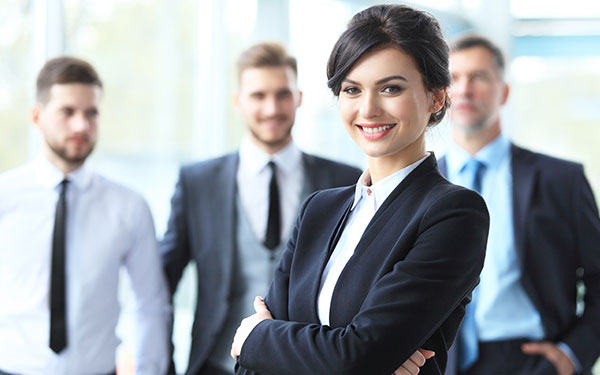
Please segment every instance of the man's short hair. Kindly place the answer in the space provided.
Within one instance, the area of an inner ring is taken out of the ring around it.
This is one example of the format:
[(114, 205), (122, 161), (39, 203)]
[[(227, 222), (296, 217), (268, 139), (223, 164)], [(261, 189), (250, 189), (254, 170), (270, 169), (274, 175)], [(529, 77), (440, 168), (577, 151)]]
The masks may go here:
[(39, 72), (36, 83), (36, 98), (39, 103), (46, 103), (49, 99), (49, 93), (52, 86), (56, 84), (64, 84), (79, 83), (93, 85), (97, 86), (102, 89), (103, 85), (96, 71), (88, 62), (74, 57), (63, 56), (48, 60)]
[(495, 63), (500, 79), (504, 80), (505, 64), (505, 59), (502, 50), (494, 43), (489, 39), (477, 34), (466, 34), (455, 38), (457, 39), (452, 40), (450, 47), (452, 53), (459, 52), (470, 48), (481, 47), (487, 49), (492, 54), (494, 63)]
[(295, 57), (289, 55), (286, 49), (282, 44), (275, 42), (264, 42), (262, 43), (256, 44), (245, 50), (239, 57), (237, 61), (238, 79), (240, 78), (244, 70), (250, 68), (273, 67), (290, 67), (297, 77), (297, 62)]

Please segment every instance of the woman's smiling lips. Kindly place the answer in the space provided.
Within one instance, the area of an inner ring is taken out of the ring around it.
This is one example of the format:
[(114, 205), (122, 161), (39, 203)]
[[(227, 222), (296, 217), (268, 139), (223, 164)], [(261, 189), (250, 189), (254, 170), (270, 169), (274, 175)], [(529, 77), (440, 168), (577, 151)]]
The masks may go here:
[(393, 123), (387, 124), (378, 123), (373, 124), (358, 124), (356, 125), (364, 137), (369, 140), (376, 140), (381, 138), (391, 131), (391, 129), (397, 124)]

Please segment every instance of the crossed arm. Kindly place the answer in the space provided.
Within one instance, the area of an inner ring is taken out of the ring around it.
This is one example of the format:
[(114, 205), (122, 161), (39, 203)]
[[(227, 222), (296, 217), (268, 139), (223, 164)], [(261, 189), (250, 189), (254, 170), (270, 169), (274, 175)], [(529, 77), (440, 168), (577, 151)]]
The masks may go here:
[[(263, 320), (269, 319), (273, 319), (273, 318), (262, 298), (257, 296), (254, 301), (255, 314), (243, 319), (237, 330), (232, 344), (231, 355), (234, 359), (238, 359), (243, 345), (246, 339), (254, 327)], [(419, 373), (421, 367), (425, 364), (426, 360), (431, 358), (436, 354), (432, 351), (423, 349), (418, 349), (399, 368), (394, 371), (392, 375), (415, 375)]]
[[(314, 323), (289, 321), (289, 279), (291, 266), (307, 260), (293, 260), (298, 235), (297, 228), (283, 256), (267, 298), (269, 309), (277, 319), (271, 320), (269, 310), (258, 305), (258, 312), (242, 324), (231, 354), (239, 357), (238, 374), (256, 372), (289, 374), (301, 372), (307, 374), (341, 374), (388, 373), (410, 371), (411, 358), (415, 358), (416, 364), (421, 363), (418, 352), (424, 357), (430, 356), (416, 350), (437, 333), (441, 326), (463, 301), (476, 284), (483, 261), (489, 219), (484, 204), (463, 191), (435, 204), (421, 219), (419, 233), (406, 256), (373, 284), (360, 309), (348, 325), (335, 328)], [(430, 304), (433, 298), (436, 302), (434, 309)], [(398, 368), (398, 360), (405, 362)], [(440, 339), (436, 345), (443, 346)]]

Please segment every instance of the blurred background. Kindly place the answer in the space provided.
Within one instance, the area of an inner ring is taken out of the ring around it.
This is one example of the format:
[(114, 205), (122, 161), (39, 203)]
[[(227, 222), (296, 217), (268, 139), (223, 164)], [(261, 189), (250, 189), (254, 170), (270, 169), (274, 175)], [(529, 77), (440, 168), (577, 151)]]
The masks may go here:
[[(159, 238), (164, 233), (178, 169), (181, 164), (213, 157), (236, 149), (245, 126), (231, 105), (236, 85), (235, 60), (240, 52), (251, 44), (265, 39), (283, 42), (298, 59), (300, 88), (305, 92), (294, 130), (295, 140), (303, 150), (363, 167), (367, 164), (360, 151), (346, 134), (339, 120), (335, 100), (326, 87), (325, 66), (331, 48), (353, 13), (381, 1), (348, 0), (0, 0), (0, 173), (33, 159), (38, 151), (39, 137), (29, 120), (29, 109), (33, 101), (36, 74), (46, 59), (67, 53), (88, 60), (96, 67), (105, 85), (98, 145), (89, 162), (103, 174), (142, 193), (151, 205)], [(513, 89), (503, 115), (504, 131), (519, 144), (532, 149), (583, 163), (598, 201), (600, 197), (600, 82), (600, 2), (593, 0), (495, 0), (420, 0), (405, 3), (431, 12), (439, 19), (448, 38), (469, 30), (485, 34), (502, 46), (509, 62), (507, 79)], [(175, 358), (178, 369), (186, 368), (194, 304), (195, 274), (189, 268), (176, 296)], [(120, 374), (126, 374), (131, 362), (131, 316), (128, 312), (128, 288), (123, 287), (122, 298), (125, 312), (119, 326), (124, 341), (119, 352)], [(441, 156), (449, 143), (447, 120), (428, 134), (428, 148)]]

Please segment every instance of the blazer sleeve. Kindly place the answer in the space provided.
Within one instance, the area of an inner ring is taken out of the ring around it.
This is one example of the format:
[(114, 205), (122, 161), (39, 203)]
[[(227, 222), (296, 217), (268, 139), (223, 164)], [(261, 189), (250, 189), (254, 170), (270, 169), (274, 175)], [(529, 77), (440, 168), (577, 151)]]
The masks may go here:
[[(268, 296), (268, 306), (274, 314), (275, 320), (265, 320), (258, 324), (250, 334), (242, 347), (237, 374), (263, 373), (268, 374), (304, 374), (308, 375), (327, 374), (390, 374), (430, 337), (469, 294), (477, 283), (484, 259), (489, 223), (489, 218), (485, 204), (479, 195), (464, 188), (447, 194), (433, 203), (422, 217), (417, 238), (405, 259), (396, 263), (392, 270), (379, 279), (368, 294), (358, 313), (347, 326), (337, 328), (311, 323), (287, 321), (287, 293), (290, 265), (294, 257), (295, 240), (291, 239)], [(310, 219), (301, 217), (299, 222)]]
[(175, 292), (179, 281), (186, 266), (190, 260), (189, 238), (188, 225), (186, 218), (186, 186), (186, 177), (185, 170), (183, 167), (180, 171), (179, 176), (171, 202), (171, 211), (166, 232), (160, 243), (160, 248), (162, 257), (163, 267), (168, 283), (170, 293), (171, 297)]
[(561, 341), (565, 342), (576, 355), (584, 370), (590, 371), (600, 354), (600, 230), (600, 220), (598, 214), (598, 209), (591, 189), (580, 165), (579, 167), (571, 197), (572, 203), (572, 224), (576, 235), (579, 263), (583, 269), (583, 280), (586, 290), (584, 300), (584, 314), (578, 318), (575, 325), (569, 330)]

